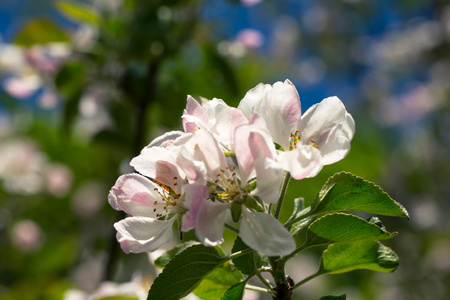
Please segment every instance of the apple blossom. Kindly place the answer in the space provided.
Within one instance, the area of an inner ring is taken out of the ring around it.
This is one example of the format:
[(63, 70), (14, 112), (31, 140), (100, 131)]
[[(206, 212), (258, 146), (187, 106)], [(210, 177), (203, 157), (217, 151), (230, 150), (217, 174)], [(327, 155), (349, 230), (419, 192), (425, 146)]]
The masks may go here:
[[(187, 198), (189, 202), (198, 197), (203, 198), (207, 197), (208, 189), (205, 185), (195, 183), (189, 184), (185, 174), (176, 164), (177, 142), (190, 134), (183, 135), (176, 134), (172, 137), (178, 137), (165, 147), (153, 146), (144, 148), (139, 156), (135, 157), (130, 163), (140, 174), (127, 174), (120, 176), (109, 195), (109, 203), (115, 210), (122, 210), (131, 216), (114, 224), (117, 231), (117, 238), (125, 252), (136, 252), (153, 251), (172, 238), (172, 226), (176, 219), (187, 211), (182, 202)], [(150, 145), (166, 144), (165, 137), (153, 141)]]
[[(264, 254), (271, 256), (290, 254), (295, 248), (295, 242), (287, 230), (271, 215), (261, 211), (254, 211), (247, 208), (255, 197), (260, 197), (265, 203), (275, 203), (278, 199), (280, 188), (284, 173), (272, 159), (275, 154), (275, 149), (269, 134), (258, 128), (253, 128), (251, 124), (243, 124), (237, 127), (234, 136), (235, 140), (237, 167), (230, 158), (225, 156), (218, 142), (208, 130), (198, 128), (180, 151), (180, 161), (203, 161), (206, 170), (207, 180), (210, 184), (210, 191), (208, 199), (197, 197), (185, 205), (189, 210), (186, 215), (193, 221), (190, 225), (195, 227), (197, 237), (206, 245), (213, 246), (220, 244), (223, 240), (224, 224), (227, 210), (233, 206), (242, 213), (241, 227), (246, 229), (239, 232), (241, 239), (252, 248)], [(248, 185), (254, 178), (249, 174), (255, 174), (258, 188), (254, 189)], [(256, 227), (260, 238), (256, 239), (253, 237)]]
[(264, 119), (275, 143), (279, 145), (283, 151), (279, 153), (278, 162), (296, 179), (315, 176), (319, 172), (323, 165), (331, 164), (340, 160), (345, 157), (350, 149), (350, 142), (353, 137), (355, 128), (353, 119), (340, 100), (336, 97), (330, 97), (313, 106), (302, 115), (300, 99), (295, 86), (287, 79), (285, 82), (276, 82), (273, 86), (268, 84), (260, 84), (249, 91), (241, 101), (238, 107), (247, 117), (256, 112)]
[(168, 216), (178, 207), (177, 202), (181, 195), (178, 194), (170, 195), (170, 189), (166, 190), (161, 186), (138, 174), (125, 174), (120, 177), (110, 192), (108, 198), (110, 205), (117, 210), (122, 210), (131, 216), (124, 219), (114, 224), (114, 226), (117, 231), (117, 238), (120, 243), (122, 248), (126, 253), (133, 252), (140, 252), (153, 251), (157, 249), (172, 238), (172, 225), (176, 218), (160, 219), (162, 217)]
[(185, 109), (182, 117), (184, 130), (187, 132), (194, 132), (195, 128), (204, 128), (211, 132), (219, 141), (222, 147), (231, 153), (234, 151), (233, 146), (234, 132), (236, 127), (242, 124), (247, 124), (248, 121), (241, 111), (236, 108), (228, 106), (223, 100), (214, 98), (213, 100), (205, 100), (201, 106), (193, 97), (188, 96), (186, 109)]
[(221, 245), (227, 215), (230, 210), (233, 222), (240, 222), (239, 235), (248, 246), (268, 256), (281, 256), (290, 254), (295, 248), (294, 240), (288, 231), (269, 211), (269, 204), (278, 203), (286, 171), (296, 180), (315, 176), (323, 166), (340, 160), (347, 154), (354, 131), (354, 120), (337, 97), (331, 97), (312, 107), (302, 116), (299, 96), (292, 83), (287, 80), (270, 85), (260, 84), (246, 94), (237, 108), (230, 107), (221, 99), (205, 100), (201, 104), (189, 95), (182, 119), (184, 132), (176, 131), (169, 132), (153, 140), (130, 164), (140, 174), (127, 174), (120, 177), (111, 191), (109, 200), (113, 208), (124, 211), (131, 216), (115, 224), (122, 247), (127, 252), (153, 251), (172, 237), (172, 226), (175, 220), (180, 220), (179, 229), (183, 232), (194, 229), (198, 239), (207, 246)]
[(130, 216), (114, 224), (117, 231), (117, 238), (120, 243), (122, 248), (126, 253), (133, 252), (144, 252), (157, 250), (163, 244), (171, 240), (172, 236), (172, 226), (178, 216), (183, 215), (186, 211), (183, 205), (184, 197), (189, 199), (199, 197), (206, 197), (208, 190), (206, 186), (198, 185), (190, 185), (190, 188), (185, 191), (174, 185), (170, 187), (156, 181), (152, 181), (138, 173), (121, 175), (111, 190), (108, 199), (111, 206), (117, 210), (122, 210)]

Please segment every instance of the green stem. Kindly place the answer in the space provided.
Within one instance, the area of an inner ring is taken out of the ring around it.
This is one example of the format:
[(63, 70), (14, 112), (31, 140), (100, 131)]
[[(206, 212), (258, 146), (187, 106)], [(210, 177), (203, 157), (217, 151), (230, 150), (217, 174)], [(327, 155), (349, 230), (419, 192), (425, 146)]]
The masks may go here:
[(291, 258), (293, 257), (302, 251), (312, 246), (307, 243), (305, 243), (299, 247), (290, 254), (286, 256), (284, 256), (281, 260), (283, 263), (284, 264)]
[(231, 260), (236, 258), (247, 254), (252, 252), (254, 250), (250, 248), (248, 248), (237, 252), (235, 252), (225, 257), (224, 262)]
[(321, 272), (316, 272), (318, 273), (313, 274), (297, 283), (297, 284), (294, 285), (293, 289), (295, 289), (307, 282), (325, 273)]
[(270, 292), (271, 290), (272, 292), (273, 288), (269, 282), (260, 274), (262, 273), (258, 273), (257, 276), (261, 281), (269, 290)]
[(224, 227), (238, 234), (239, 234), (239, 229), (227, 223), (224, 223)]
[(280, 214), (283, 202), (289, 183), (291, 176), (289, 172), (286, 172), (284, 178), (281, 189), (279, 198), (274, 216), (277, 220), (278, 219)]
[(271, 273), (274, 279), (276, 284), (285, 282), (286, 278), (284, 266), (286, 261), (285, 260), (281, 260), (280, 257), (269, 257), (269, 262), (272, 267), (272, 269)]
[(269, 257), (269, 261), (272, 267), (271, 273), (274, 278), (276, 285), (273, 290), (276, 294), (272, 296), (274, 300), (292, 300), (292, 294), (294, 283), (292, 279), (289, 276), (285, 275), (285, 265), (286, 261), (277, 257)]
[(270, 290), (260, 287), (252, 285), (247, 284), (246, 286), (245, 284), (245, 289), (252, 290), (268, 294), (272, 294), (272, 292)]

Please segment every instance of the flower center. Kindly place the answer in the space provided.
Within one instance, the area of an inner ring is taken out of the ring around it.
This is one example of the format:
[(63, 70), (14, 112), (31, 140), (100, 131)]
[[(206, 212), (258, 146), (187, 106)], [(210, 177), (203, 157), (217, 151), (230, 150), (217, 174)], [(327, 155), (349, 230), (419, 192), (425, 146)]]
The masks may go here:
[[(290, 142), (289, 149), (292, 150), (297, 148), (297, 144), (301, 142), (301, 130), (297, 130), (293, 133), (290, 133)], [(315, 148), (319, 148), (319, 146), (317, 145), (315, 140), (311, 139), (310, 140), (310, 144), (308, 145), (315, 147)]]
[[(172, 187), (166, 185), (156, 180), (153, 181), (158, 184), (161, 188), (153, 188), (160, 195), (161, 199), (153, 201), (154, 207), (153, 211), (156, 215), (157, 218), (163, 217), (169, 213), (174, 211), (179, 205), (180, 207), (181, 194), (177, 194)], [(177, 185), (177, 177), (173, 177), (174, 181), (173, 187)]]
[(226, 166), (225, 169), (221, 169), (219, 173), (216, 174), (217, 178), (214, 183), (216, 184), (216, 189), (218, 189), (217, 193), (215, 193), (216, 199), (222, 202), (228, 202), (237, 200), (237, 201), (246, 199), (248, 192), (240, 187), (240, 182), (235, 172), (234, 173), (235, 167)]

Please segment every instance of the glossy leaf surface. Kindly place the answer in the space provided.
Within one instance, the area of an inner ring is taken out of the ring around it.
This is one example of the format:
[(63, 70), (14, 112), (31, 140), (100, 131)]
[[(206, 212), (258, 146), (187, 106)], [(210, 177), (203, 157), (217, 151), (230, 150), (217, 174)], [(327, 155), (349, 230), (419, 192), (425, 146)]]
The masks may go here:
[(398, 266), (398, 258), (397, 254), (387, 247), (376, 241), (371, 240), (363, 241), (347, 243), (332, 244), (325, 250), (321, 259), (321, 265), (318, 273), (329, 273), (333, 274), (342, 273), (358, 269), (365, 269), (382, 272), (393, 272)]
[(311, 212), (317, 214), (328, 212), (343, 211), (358, 211), (376, 214), (392, 216), (410, 217), (404, 207), (394, 200), (378, 186), (371, 182), (347, 172), (340, 172), (330, 177), (314, 200), (311, 206)]

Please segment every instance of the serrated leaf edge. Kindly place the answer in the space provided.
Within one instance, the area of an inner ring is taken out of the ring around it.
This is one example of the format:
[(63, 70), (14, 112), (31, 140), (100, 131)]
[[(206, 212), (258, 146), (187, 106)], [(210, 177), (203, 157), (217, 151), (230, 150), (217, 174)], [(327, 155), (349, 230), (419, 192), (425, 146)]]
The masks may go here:
[[(330, 177), (328, 179), (323, 186), (327, 186), (330, 182), (336, 178), (344, 175), (348, 175), (358, 180), (361, 180), (368, 183), (373, 185), (377, 189), (384, 195), (388, 197), (392, 202), (400, 208), (406, 218), (410, 220), (409, 214), (405, 208), (400, 203), (395, 200), (385, 191), (378, 185), (374, 182), (370, 181), (346, 171), (342, 171), (334, 174)], [(325, 196), (337, 183), (342, 182), (342, 180), (335, 182), (329, 186), (326, 190), (321, 189), (314, 199), (311, 205), (311, 213), (315, 210)], [(336, 212), (343, 211), (348, 211), (346, 210), (336, 210), (334, 211), (327, 211), (326, 213)], [(386, 215), (389, 216), (398, 216), (396, 215)]]

